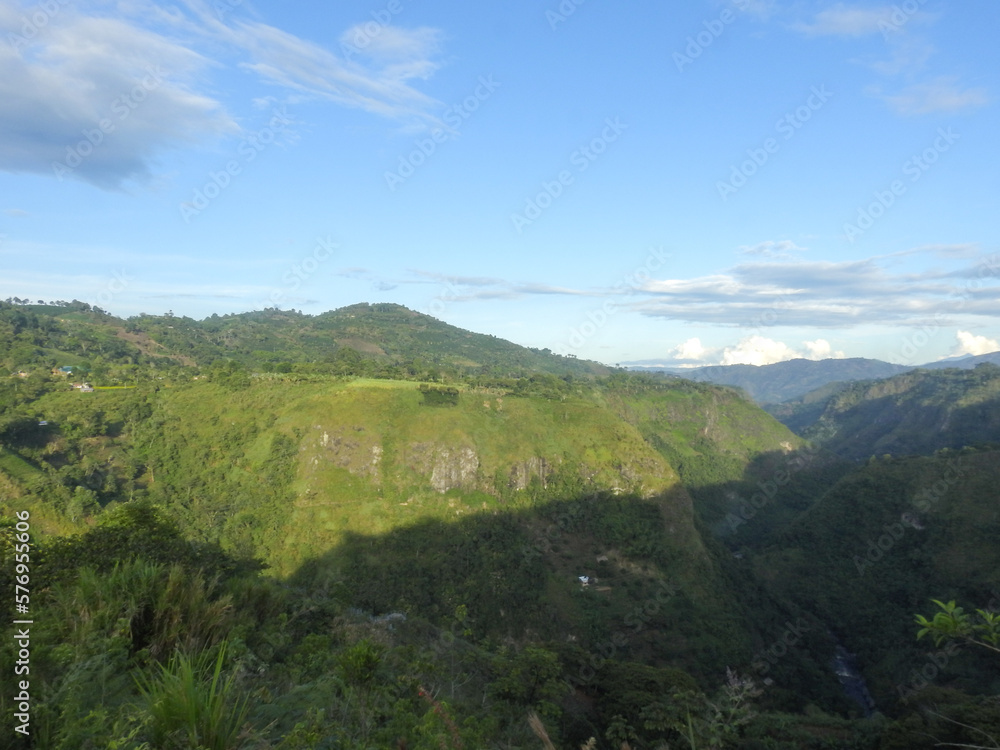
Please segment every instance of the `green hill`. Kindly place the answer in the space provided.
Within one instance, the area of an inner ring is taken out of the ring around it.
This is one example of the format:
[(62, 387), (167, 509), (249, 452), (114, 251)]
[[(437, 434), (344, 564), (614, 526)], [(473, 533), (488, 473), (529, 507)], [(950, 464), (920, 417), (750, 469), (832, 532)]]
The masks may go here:
[[(482, 613), (471, 604), (476, 576), (463, 573), (462, 596), (447, 594), (417, 576), (398, 580), (413, 589), (404, 596), (388, 585), (358, 588), (356, 597), (376, 609), (388, 609), (406, 600), (425, 601), (427, 589), (436, 592), (423, 615), (441, 617), (465, 598), (474, 614), (507, 634), (580, 630), (582, 614), (569, 604), (580, 587), (578, 575), (624, 577), (604, 603), (623, 618), (657, 579), (687, 585), (686, 607), (707, 613), (698, 635), (747, 654), (754, 628), (729, 615), (729, 586), (702, 538), (689, 491), (707, 493), (715, 481), (743, 479), (749, 464), (766, 453), (785, 455), (802, 442), (734, 391), (684, 382), (620, 374), (601, 384), (530, 379), (507, 388), (466, 383), (448, 387), (382, 379), (334, 378), (302, 379), (291, 373), (177, 382), (168, 388), (45, 393), (30, 402), (31, 419), (49, 421), (48, 428), (33, 428), (16, 449), (44, 468), (43, 478), (23, 491), (79, 523), (100, 513), (100, 508), (136, 496), (149, 497), (168, 509), (193, 539), (218, 544), (236, 557), (259, 557), (284, 577), (326, 558), (330, 571), (356, 567), (349, 549), (361, 539), (391, 539), (407, 530), (505, 523), (511, 538), (482, 573), (518, 581), (527, 551), (541, 544), (545, 553), (527, 555), (532, 565), (546, 564), (546, 572), (528, 577), (535, 610), (507, 603), (498, 594)], [(583, 503), (585, 498), (603, 510), (552, 550), (545, 533), (552, 503)], [(516, 627), (495, 616), (500, 608), (519, 612)], [(670, 653), (695, 670), (697, 648), (680, 657), (676, 646)], [(698, 669), (723, 669), (721, 651)], [(594, 632), (609, 635), (615, 621), (609, 614)], [(421, 532), (429, 548), (448, 534)], [(566, 604), (553, 615), (549, 595)], [(450, 557), (447, 545), (427, 565)], [(413, 560), (398, 553), (415, 574), (422, 572)], [(701, 429), (707, 414), (712, 427)]]
[(195, 320), (188, 317), (139, 315), (123, 321), (77, 301), (52, 305), (16, 305), (0, 301), (0, 366), (12, 371), (44, 371), (61, 366), (72, 366), (91, 379), (107, 384), (139, 381), (154, 371), (160, 376), (179, 370), (194, 370), (227, 363), (253, 371), (348, 375), (432, 380), (461, 378), (473, 374), (485, 377), (517, 377), (544, 374), (585, 377), (608, 374), (611, 369), (601, 364), (520, 346), (489, 335), (472, 333), (394, 304), (359, 304), (314, 316), (274, 309)]
[[(420, 746), (528, 746), (534, 742), (523, 716), (536, 710), (564, 747), (581, 746), (589, 737), (630, 738), (634, 747), (680, 742), (687, 726), (702, 746), (722, 746), (714, 706), (732, 705), (750, 674), (766, 692), (756, 699), (763, 714), (738, 731), (747, 747), (786, 750), (795, 747), (915, 747), (911, 708), (893, 700), (893, 686), (922, 664), (912, 620), (931, 596), (982, 605), (997, 585), (995, 449), (856, 463), (836, 456), (876, 442), (919, 452), (991, 439), (998, 369), (919, 371), (826, 394), (816, 442), (808, 443), (730, 387), (614, 371), (453, 328), (397, 306), (357, 306), (313, 317), (275, 311), (196, 321), (167, 316), (122, 321), (70, 302), (60, 306), (0, 305), (0, 358), (14, 373), (0, 380), (0, 516), (29, 511), (36, 540), (34, 581), (41, 623), (36, 643), (43, 727), (51, 747), (123, 746), (153, 730), (135, 686), (154, 679), (176, 647), (200, 658), (219, 657), (251, 703), (255, 736), (278, 747), (391, 746), (404, 735)], [(845, 696), (828, 662), (838, 641), (857, 653), (880, 706), (900, 723), (853, 721), (862, 712)], [(988, 666), (957, 659), (942, 685), (961, 689), (952, 702), (970, 712), (995, 683)], [(2, 522), (0, 549), (10, 557), (12, 522)], [(68, 387), (85, 378), (98, 387), (90, 393)], [(11, 696), (0, 692), (0, 713), (11, 713)], [(70, 376), (49, 372), (55, 365), (74, 367)]]
[[(843, 457), (857, 460), (888, 453), (893, 455), (928, 454), (943, 448), (956, 448), (1000, 440), (1000, 367), (984, 362), (973, 369), (917, 370), (880, 381), (858, 383), (847, 386), (826, 397), (802, 405), (815, 413), (821, 403), (822, 410), (812, 423), (800, 429), (802, 434)], [(789, 424), (803, 425), (805, 420), (794, 421), (796, 415), (785, 417)]]
[[(652, 668), (682, 668), (709, 690), (731, 664), (746, 664), (788, 613), (755, 593), (757, 586), (734, 568), (728, 554), (702, 534), (690, 493), (664, 453), (686, 457), (692, 483), (708, 484), (710, 455), (727, 453), (723, 475), (738, 475), (759, 453), (786, 453), (799, 440), (764, 414), (765, 428), (751, 429), (752, 406), (736, 393), (709, 386), (624, 375), (599, 383), (559, 381), (561, 388), (530, 393), (469, 383), (445, 386), (393, 380), (259, 375), (176, 381), (166, 387), (77, 392), (51, 389), (16, 407), (31, 418), (5, 437), (9, 457), (0, 467), (12, 492), (4, 496), (5, 512), (30, 509), (38, 529), (63, 534), (70, 523), (83, 530), (144, 498), (160, 506), (192, 542), (244, 561), (260, 557), (273, 575), (304, 592), (338, 591), (337, 599), (381, 616), (395, 612), (445, 628), (461, 610), (469, 630), (488, 643), (555, 644), (569, 681), (588, 694), (599, 687), (590, 671), (591, 654), (614, 643), (615, 663), (637, 662)], [(835, 681), (814, 664), (818, 694), (835, 695)], [(696, 425), (708, 411), (714, 426), (706, 435)]]

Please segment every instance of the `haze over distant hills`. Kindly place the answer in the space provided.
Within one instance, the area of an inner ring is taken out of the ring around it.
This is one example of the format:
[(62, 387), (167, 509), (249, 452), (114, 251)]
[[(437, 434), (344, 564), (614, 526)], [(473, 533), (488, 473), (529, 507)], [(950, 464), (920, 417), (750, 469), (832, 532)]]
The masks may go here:
[(796, 359), (760, 366), (743, 364), (711, 366), (687, 369), (663, 367), (652, 360), (621, 363), (633, 371), (666, 372), (690, 380), (740, 387), (759, 404), (775, 404), (795, 399), (831, 383), (835, 383), (886, 378), (915, 369), (938, 369), (951, 368), (970, 369), (983, 362), (1000, 363), (1000, 351), (989, 354), (951, 358), (914, 366), (897, 365), (875, 359), (851, 358), (815, 360)]

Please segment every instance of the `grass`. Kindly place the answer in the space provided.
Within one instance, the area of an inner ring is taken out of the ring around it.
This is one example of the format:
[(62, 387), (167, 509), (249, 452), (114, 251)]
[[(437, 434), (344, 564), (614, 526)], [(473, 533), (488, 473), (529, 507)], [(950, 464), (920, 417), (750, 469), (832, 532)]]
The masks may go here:
[(222, 669), (226, 648), (224, 643), (220, 648), (213, 665), (207, 652), (193, 658), (178, 651), (153, 677), (141, 672), (137, 679), (139, 690), (146, 702), (151, 719), (151, 733), (155, 747), (188, 747), (209, 750), (233, 750), (240, 746), (240, 736), (248, 711), (248, 697), (238, 697), (234, 675), (223, 678)]
[[(210, 469), (224, 472), (227, 484), (259, 492), (263, 468), (276, 435), (284, 435), (298, 447), (284, 525), (272, 533), (272, 566), (288, 572), (304, 555), (321, 553), (335, 546), (347, 532), (378, 534), (428, 518), (450, 521), (472, 514), (496, 510), (495, 483), (498, 474), (505, 484), (513, 473), (523, 478), (537, 473), (543, 459), (547, 467), (584, 471), (596, 487), (615, 488), (635, 484), (651, 495), (677, 485), (677, 474), (646, 442), (637, 429), (594, 401), (502, 397), (463, 390), (455, 406), (426, 406), (415, 381), (357, 380), (346, 382), (256, 383), (244, 391), (228, 391), (208, 382), (161, 395), (164, 411), (173, 418), (162, 447), (196, 475)], [(439, 478), (453, 473), (450, 482)]]
[(44, 474), (37, 468), (18, 454), (0, 447), (0, 470), (19, 482), (25, 482), (35, 477)]

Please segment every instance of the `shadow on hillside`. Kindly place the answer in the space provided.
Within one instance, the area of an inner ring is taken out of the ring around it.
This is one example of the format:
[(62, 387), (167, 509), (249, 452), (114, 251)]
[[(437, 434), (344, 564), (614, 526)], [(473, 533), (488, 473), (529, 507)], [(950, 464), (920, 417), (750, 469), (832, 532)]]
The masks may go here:
[(1000, 438), (1000, 403), (993, 401), (953, 408), (940, 404), (929, 404), (914, 408), (912, 404), (899, 402), (898, 396), (884, 396), (864, 403), (849, 410), (840, 417), (839, 429), (829, 437), (827, 444), (830, 449), (847, 458), (855, 460), (865, 460), (872, 456), (893, 455), (929, 455), (943, 448), (957, 450), (965, 447), (994, 443)]
[[(741, 478), (709, 483), (685, 482), (698, 518), (712, 536), (720, 540), (732, 551), (762, 547), (806, 512), (835, 483), (856, 468), (856, 463), (848, 461), (825, 449), (808, 447), (795, 451), (775, 451), (759, 454), (744, 467)], [(680, 468), (682, 480), (686, 479), (683, 467)]]
[(749, 466), (743, 482), (696, 489), (691, 493), (706, 500), (720, 536), (739, 563), (751, 568), (771, 600), (808, 612), (854, 653), (881, 710), (897, 708), (902, 697), (934, 683), (973, 692), (995, 693), (1000, 680), (1000, 664), (978, 658), (971, 646), (941, 656), (944, 645), (916, 639), (915, 614), (933, 615), (931, 599), (956, 600), (967, 610), (986, 607), (991, 600), (1000, 609), (1000, 557), (995, 542), (1000, 532), (994, 488), (1000, 480), (1000, 452), (970, 448), (933, 455), (878, 459), (861, 465), (837, 459), (822, 451), (783, 481), (790, 467), (764, 459)]
[(459, 627), (470, 630), (473, 638), (515, 644), (539, 640), (562, 652), (565, 661), (583, 668), (595, 658), (682, 668), (713, 692), (722, 683), (728, 666), (754, 676), (783, 675), (782, 686), (771, 691), (772, 704), (787, 710), (800, 710), (809, 699), (836, 710), (848, 710), (835, 680), (824, 663), (833, 646), (822, 628), (814, 626), (796, 640), (802, 646), (776, 666), (760, 659), (802, 613), (779, 606), (766, 596), (744, 567), (688, 517), (682, 526), (669, 504), (688, 499), (644, 498), (600, 492), (577, 498), (551, 500), (528, 507), (463, 516), (453, 521), (427, 520), (380, 535), (348, 534), (335, 549), (302, 565), (290, 581), (307, 589), (337, 583), (352, 605), (381, 617), (395, 612), (426, 618), (441, 627), (456, 627), (463, 606), (469, 614)]

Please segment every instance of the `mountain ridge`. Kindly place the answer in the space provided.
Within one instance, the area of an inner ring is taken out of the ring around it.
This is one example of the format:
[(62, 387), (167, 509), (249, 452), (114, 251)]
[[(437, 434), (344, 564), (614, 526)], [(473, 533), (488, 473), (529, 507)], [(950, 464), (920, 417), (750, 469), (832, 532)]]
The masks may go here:
[[(764, 365), (735, 364), (731, 365), (717, 365), (687, 369), (635, 362), (620, 363), (632, 371), (662, 372), (675, 377), (743, 388), (759, 404), (779, 404), (805, 395), (829, 384), (886, 378), (916, 369), (971, 369), (983, 362), (1000, 363), (1000, 351), (987, 354), (948, 359), (914, 366), (894, 364), (875, 359), (863, 358), (833, 358), (814, 360), (800, 358)], [(656, 360), (645, 360), (651, 364)]]

